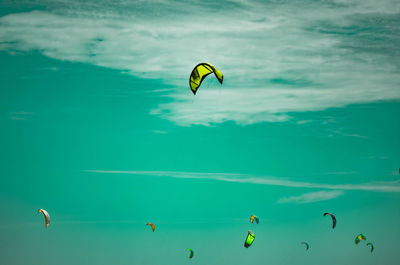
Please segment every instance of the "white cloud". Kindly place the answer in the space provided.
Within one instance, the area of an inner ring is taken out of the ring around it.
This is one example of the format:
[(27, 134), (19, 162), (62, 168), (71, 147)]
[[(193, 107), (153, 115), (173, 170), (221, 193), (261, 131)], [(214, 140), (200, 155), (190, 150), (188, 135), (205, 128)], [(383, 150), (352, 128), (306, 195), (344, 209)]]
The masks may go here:
[(10, 112), (10, 114), (15, 115), (31, 115), (35, 114), (32, 112), (20, 111), (18, 112)]
[(305, 124), (313, 122), (312, 120), (300, 120), (296, 122), (297, 124), (302, 125), (300, 124)]
[(293, 196), (279, 199), (277, 203), (293, 203), (302, 204), (315, 202), (333, 199), (338, 197), (344, 194), (344, 192), (342, 191), (335, 190), (333, 191), (320, 191), (302, 194), (298, 196)]
[(337, 172), (330, 172), (324, 173), (327, 175), (350, 175), (358, 173), (355, 171), (339, 171)]
[(160, 134), (168, 134), (168, 131), (158, 130), (153, 130), (153, 133)]
[[(390, 21), (390, 16), (398, 12), (400, 5), (392, 1), (321, 2), (293, 3), (289, 2), (282, 4), (253, 1), (229, 1), (212, 5), (197, 2), (161, 1), (117, 2), (89, 1), (85, 3), (58, 0), (44, 2), (53, 8), (53, 12), (37, 11), (7, 15), (0, 18), (0, 49), (11, 51), (38, 51), (51, 58), (85, 63), (122, 70), (139, 77), (156, 78), (175, 89), (171, 92), (167, 91), (169, 101), (153, 108), (150, 113), (164, 118), (181, 125), (203, 124), (208, 125), (229, 121), (244, 125), (261, 122), (279, 122), (288, 120), (291, 112), (317, 111), (357, 103), (365, 103), (400, 98), (399, 62), (394, 55), (400, 50), (396, 45), (398, 22)], [(225, 77), (223, 86), (211, 84), (211, 88), (201, 87), (194, 99), (188, 88), (188, 75), (194, 65), (202, 61), (209, 61), (222, 71)], [(350, 28), (372, 28), (376, 29), (359, 34)], [(381, 23), (369, 24), (367, 18), (380, 19)], [(62, 10), (55, 7), (62, 6)]]
[(167, 171), (128, 171), (106, 170), (83, 170), (83, 172), (109, 174), (122, 174), (141, 175), (178, 178), (191, 179), (206, 179), (229, 182), (240, 183), (244, 183), (264, 185), (289, 187), (296, 188), (329, 189), (327, 190), (355, 190), (381, 192), (400, 192), (400, 181), (360, 183), (361, 184), (326, 184), (296, 181), (266, 176), (254, 176), (242, 174), (226, 173), (207, 173), (189, 172)]
[(31, 117), (36, 113), (23, 111), (18, 111), (16, 112), (9, 112), (9, 114), (8, 118), (11, 120), (19, 121), (22, 120), (29, 120), (27, 119)]
[(370, 102), (372, 98), (379, 100), (400, 97), (400, 90), (388, 89), (377, 90), (373, 87), (363, 86), (362, 91), (353, 88), (335, 89), (326, 90), (316, 89), (238, 89), (218, 91), (214, 90), (205, 90), (197, 95), (195, 100), (191, 99), (191, 95), (179, 94), (171, 95), (175, 99), (170, 103), (162, 104), (151, 112), (182, 125), (200, 124), (207, 125), (233, 120), (240, 124), (245, 125), (260, 122), (274, 122), (285, 121), (289, 119), (288, 113), (302, 111), (315, 111), (322, 110), (329, 107), (343, 107), (351, 102), (356, 103), (365, 103)]

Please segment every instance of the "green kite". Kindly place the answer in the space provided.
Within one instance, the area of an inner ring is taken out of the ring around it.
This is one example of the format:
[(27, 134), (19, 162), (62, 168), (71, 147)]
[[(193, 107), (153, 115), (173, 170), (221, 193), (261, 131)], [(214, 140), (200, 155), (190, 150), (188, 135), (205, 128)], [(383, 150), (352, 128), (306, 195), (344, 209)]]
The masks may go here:
[(189, 257), (191, 260), (193, 258), (194, 254), (193, 250), (190, 249), (190, 248), (186, 249), (190, 252)]
[(357, 244), (364, 240), (366, 240), (366, 238), (363, 234), (359, 234), (355, 239), (355, 244)]
[(244, 247), (249, 248), (252, 244), (255, 238), (255, 234), (251, 231), (249, 229), (244, 245)]

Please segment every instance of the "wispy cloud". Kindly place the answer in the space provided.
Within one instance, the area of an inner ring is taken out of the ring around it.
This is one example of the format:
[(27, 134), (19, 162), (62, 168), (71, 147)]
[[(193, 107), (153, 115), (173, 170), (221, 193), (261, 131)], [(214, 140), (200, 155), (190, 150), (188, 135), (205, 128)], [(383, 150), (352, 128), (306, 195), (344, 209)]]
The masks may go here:
[(328, 137), (333, 137), (337, 136), (344, 137), (351, 137), (363, 139), (369, 139), (367, 138), (369, 137), (354, 133), (348, 133), (343, 130), (343, 128), (338, 128), (340, 129), (328, 129), (329, 134)]
[(295, 123), (302, 125), (300, 124), (305, 124), (313, 122), (312, 120), (300, 120)]
[(10, 112), (10, 114), (15, 115), (31, 115), (35, 114), (32, 112), (20, 111), (18, 112)]
[[(261, 122), (280, 122), (288, 120), (291, 112), (318, 111), (333, 107), (342, 107), (348, 104), (400, 99), (399, 59), (393, 55), (399, 53), (398, 39), (400, 25), (396, 16), (399, 12), (399, 1), (323, 1), (287, 2), (283, 4), (275, 2), (243, 1), (222, 1), (212, 5), (193, 1), (118, 1), (111, 3), (104, 1), (53, 1), (44, 1), (51, 11), (37, 11), (7, 15), (0, 18), (0, 49), (10, 51), (38, 51), (51, 58), (80, 62), (117, 69), (145, 78), (156, 78), (177, 89), (168, 93), (167, 102), (153, 108), (150, 113), (184, 126), (195, 124), (209, 125), (229, 121), (244, 125)], [(194, 101), (187, 84), (188, 75), (194, 65), (202, 61), (210, 61), (225, 74), (224, 85), (216, 91), (202, 87)]]
[(153, 130), (153, 133), (160, 134), (168, 134), (168, 131), (158, 130)]
[(189, 179), (205, 179), (237, 183), (243, 183), (264, 185), (289, 187), (296, 188), (326, 189), (331, 190), (358, 190), (363, 191), (386, 192), (400, 192), (400, 181), (390, 182), (375, 182), (355, 184), (329, 184), (295, 181), (273, 177), (263, 176), (255, 176), (242, 174), (226, 173), (207, 173), (189, 172), (167, 171), (127, 171), (105, 170), (83, 170), (83, 172), (91, 173), (114, 174), (126, 174), (148, 176), (167, 177)]
[(17, 112), (11, 112), (10, 111), (9, 116), (8, 118), (12, 120), (26, 120), (33, 115), (35, 114), (33, 112), (19, 111)]
[(356, 174), (356, 171), (339, 171), (335, 172), (326, 172), (325, 175), (351, 175)]
[(333, 191), (320, 191), (302, 194), (298, 196), (294, 196), (282, 198), (278, 200), (278, 203), (292, 203), (303, 204), (310, 203), (327, 200), (333, 199), (338, 197), (344, 194), (344, 191), (335, 190)]
[(369, 156), (366, 158), (371, 159), (382, 160), (386, 160), (389, 158), (387, 156), (373, 155), (374, 156)]

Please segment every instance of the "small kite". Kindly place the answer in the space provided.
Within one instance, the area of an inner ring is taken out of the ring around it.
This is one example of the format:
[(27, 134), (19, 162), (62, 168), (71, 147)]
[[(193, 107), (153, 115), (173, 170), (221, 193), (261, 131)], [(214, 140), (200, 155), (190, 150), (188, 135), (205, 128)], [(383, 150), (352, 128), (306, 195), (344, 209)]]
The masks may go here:
[(187, 250), (190, 252), (189, 257), (191, 260), (193, 258), (194, 254), (193, 250), (189, 248)]
[(370, 252), (372, 253), (374, 250), (374, 245), (372, 243), (368, 243), (365, 245), (370, 246), (371, 246)]
[(45, 210), (43, 209), (39, 209), (38, 212), (39, 214), (40, 212), (43, 213), (45, 220), (45, 228), (47, 229), (49, 227), (50, 223), (50, 217), (49, 213)]
[(306, 247), (306, 250), (310, 249), (309, 248), (309, 244), (306, 242), (301, 242), (302, 245), (303, 243)]
[(149, 225), (153, 231), (154, 233), (155, 229), (155, 225), (152, 223), (147, 223), (146, 226)]
[(247, 248), (249, 248), (252, 244), (255, 238), (255, 234), (253, 232), (249, 230), (248, 233), (248, 234), (244, 243), (244, 247)]
[(336, 218), (333, 214), (329, 213), (327, 213), (327, 212), (323, 214), (323, 216), (330, 215), (332, 219), (332, 224), (333, 222), (332, 226), (332, 229), (334, 229), (336, 225)]
[(259, 223), (259, 219), (256, 215), (252, 215), (250, 218), (250, 222), (253, 223), (255, 220), (258, 225)]
[(357, 244), (364, 240), (366, 240), (366, 238), (363, 234), (359, 234), (355, 239), (355, 244)]
[(199, 63), (192, 71), (189, 80), (189, 84), (192, 91), (194, 95), (195, 95), (198, 89), (203, 81), (209, 74), (214, 73), (216, 77), (221, 84), (223, 83), (223, 74), (212, 65), (208, 63)]

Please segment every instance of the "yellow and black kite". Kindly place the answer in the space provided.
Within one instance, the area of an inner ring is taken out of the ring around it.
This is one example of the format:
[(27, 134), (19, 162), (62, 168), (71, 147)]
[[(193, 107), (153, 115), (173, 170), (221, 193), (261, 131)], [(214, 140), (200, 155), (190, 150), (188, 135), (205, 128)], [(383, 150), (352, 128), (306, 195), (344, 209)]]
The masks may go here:
[(208, 63), (199, 63), (192, 71), (189, 80), (189, 84), (192, 91), (194, 95), (195, 95), (197, 91), (205, 77), (212, 73), (214, 73), (216, 77), (221, 84), (223, 83), (223, 74), (212, 65)]

